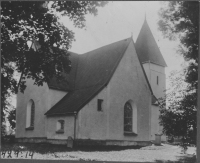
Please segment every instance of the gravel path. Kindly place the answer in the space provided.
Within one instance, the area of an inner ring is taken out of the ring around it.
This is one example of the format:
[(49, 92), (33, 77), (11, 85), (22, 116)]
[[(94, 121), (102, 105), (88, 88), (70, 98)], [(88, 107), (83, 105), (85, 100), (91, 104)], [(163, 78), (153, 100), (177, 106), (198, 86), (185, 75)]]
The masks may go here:
[(163, 144), (162, 146), (154, 146), (154, 145), (137, 149), (130, 149), (115, 151), (94, 151), (90, 152), (80, 151), (75, 151), (59, 152), (44, 154), (34, 153), (33, 159), (49, 159), (70, 160), (81, 160), (100, 161), (121, 161), (142, 162), (155, 162), (156, 160), (169, 161), (177, 161), (184, 156), (191, 157), (196, 153), (196, 148), (194, 147), (189, 147), (185, 154), (184, 154), (179, 146), (175, 146), (167, 144)]

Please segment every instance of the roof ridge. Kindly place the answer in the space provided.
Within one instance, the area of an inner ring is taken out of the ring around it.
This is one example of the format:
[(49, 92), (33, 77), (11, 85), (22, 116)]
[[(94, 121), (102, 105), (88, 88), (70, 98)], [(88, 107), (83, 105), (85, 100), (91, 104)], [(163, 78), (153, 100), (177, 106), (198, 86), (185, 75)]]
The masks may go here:
[(100, 47), (87, 52), (80, 55), (82, 55), (87, 54), (94, 51), (98, 50), (102, 48), (104, 48), (111, 45), (122, 41), (126, 41), (126, 40), (131, 38), (132, 37), (128, 37), (128, 38), (117, 41), (114, 42)]

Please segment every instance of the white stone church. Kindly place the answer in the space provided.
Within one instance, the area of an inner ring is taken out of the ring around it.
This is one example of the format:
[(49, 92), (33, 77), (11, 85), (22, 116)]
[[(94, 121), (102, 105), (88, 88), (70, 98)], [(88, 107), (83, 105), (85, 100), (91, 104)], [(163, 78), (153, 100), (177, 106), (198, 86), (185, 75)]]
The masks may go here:
[[(148, 25), (145, 20), (135, 44), (131, 37), (102, 47), (84, 54), (80, 55), (71, 52), (70, 59), (72, 63), (72, 69), (70, 74), (66, 74), (66, 82), (58, 84), (55, 79), (39, 87), (33, 84), (35, 82), (30, 79), (25, 80), (27, 87), (24, 93), (19, 92), (17, 96), (16, 129), (16, 138), (18, 142), (45, 142), (61, 144), (66, 144), (69, 137), (73, 139), (75, 143), (79, 144), (110, 145), (136, 145), (145, 146), (150, 144), (155, 138), (155, 134), (161, 134), (162, 128), (159, 124), (159, 107), (157, 104), (157, 98), (164, 96), (164, 91), (166, 87), (165, 78), (165, 71), (166, 63), (159, 49)], [(162, 140), (165, 140), (165, 136), (162, 136)]]

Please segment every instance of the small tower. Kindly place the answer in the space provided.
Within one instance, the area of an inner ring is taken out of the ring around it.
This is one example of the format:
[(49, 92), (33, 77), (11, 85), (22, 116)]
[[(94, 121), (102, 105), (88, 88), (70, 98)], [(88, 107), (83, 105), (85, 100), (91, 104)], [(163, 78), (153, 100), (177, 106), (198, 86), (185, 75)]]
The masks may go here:
[[(154, 95), (157, 99), (164, 96), (165, 95), (164, 91), (166, 88), (166, 84), (165, 67), (167, 66), (165, 61), (154, 38), (152, 33), (147, 23), (146, 18), (139, 34), (135, 45), (136, 49), (139, 59), (143, 66), (148, 79), (152, 89)], [(160, 113), (159, 110), (160, 108), (152, 103), (151, 108), (151, 131), (150, 136), (152, 141), (155, 140), (155, 135), (157, 134), (161, 134), (162, 132), (162, 126), (159, 125), (159, 117)], [(162, 141), (166, 141), (166, 136), (162, 136), (161, 139)]]
[(166, 63), (159, 49), (157, 44), (149, 27), (147, 23), (146, 18), (145, 20), (142, 27), (136, 42), (136, 50), (139, 58), (144, 68), (150, 84), (152, 88), (154, 94), (156, 98), (159, 98), (164, 96), (164, 92), (163, 92), (166, 88), (166, 82), (165, 71)]

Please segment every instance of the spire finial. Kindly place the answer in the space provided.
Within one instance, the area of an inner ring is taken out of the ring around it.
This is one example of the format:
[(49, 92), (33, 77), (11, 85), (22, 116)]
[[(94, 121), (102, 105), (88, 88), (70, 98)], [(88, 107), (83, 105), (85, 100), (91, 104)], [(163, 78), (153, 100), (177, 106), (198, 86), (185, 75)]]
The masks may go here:
[(145, 12), (144, 21), (146, 21), (146, 1), (145, 4)]

